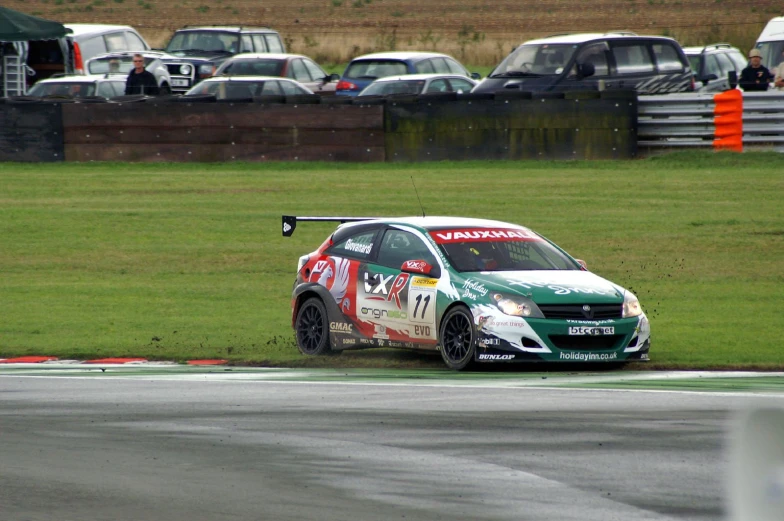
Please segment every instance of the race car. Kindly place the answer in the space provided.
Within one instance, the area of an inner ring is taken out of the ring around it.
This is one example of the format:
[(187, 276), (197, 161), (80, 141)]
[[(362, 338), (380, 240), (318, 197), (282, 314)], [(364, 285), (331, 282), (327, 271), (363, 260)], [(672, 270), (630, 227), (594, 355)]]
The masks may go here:
[(651, 325), (634, 293), (587, 270), (585, 262), (575, 259), (551, 241), (526, 227), (501, 221), (450, 217), (412, 217), (398, 218), (282, 216), (283, 236), (291, 236), (300, 221), (332, 221), (341, 223), (316, 251), (300, 257), (291, 301), (292, 321), (299, 350), (305, 355), (324, 355), (350, 349), (384, 347), (439, 351), (447, 367), (459, 371), (476, 362), (620, 362), (649, 359)]

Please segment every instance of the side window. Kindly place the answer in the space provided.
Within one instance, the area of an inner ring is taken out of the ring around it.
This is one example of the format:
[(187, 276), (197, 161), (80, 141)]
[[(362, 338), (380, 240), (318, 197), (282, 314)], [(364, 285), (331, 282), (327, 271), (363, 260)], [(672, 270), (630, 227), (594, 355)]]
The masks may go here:
[(434, 73), (435, 71), (433, 64), (430, 60), (423, 60), (415, 65), (416, 73)]
[(717, 54), (716, 57), (720, 67), (722, 71), (722, 76), (726, 77), (729, 72), (735, 71), (735, 67), (728, 55), (724, 54)]
[[(595, 69), (594, 76), (607, 76), (609, 73), (609, 69), (607, 61), (607, 54), (608, 48), (607, 44), (602, 42), (598, 44), (592, 44), (585, 47), (580, 51), (576, 59), (576, 63), (592, 63)], [(576, 75), (576, 70), (572, 72)]]
[(130, 32), (125, 33), (126, 40), (128, 44), (128, 50), (144, 50), (149, 49), (145, 43), (136, 33)]
[(113, 87), (113, 82), (104, 82), (99, 84), (95, 95), (99, 96), (109, 98), (113, 97), (117, 95)]
[(269, 52), (268, 47), (267, 49), (266, 43), (263, 37), (263, 35), (259, 34), (253, 34), (252, 37), (253, 43), (255, 48), (255, 52), (259, 52), (260, 53), (265, 52)]
[(291, 82), (287, 81), (281, 81), (280, 86), (282, 90), (285, 95), (296, 95), (307, 94), (307, 92), (300, 89), (300, 87)]
[(84, 60), (86, 60), (98, 54), (106, 52), (106, 47), (103, 38), (99, 36), (98, 37), (91, 38), (78, 43)]
[(678, 72), (683, 70), (684, 66), (680, 59), (679, 54), (673, 46), (668, 44), (663, 43), (651, 45), (659, 72)]
[(275, 81), (266, 81), (263, 85), (261, 90), (260, 95), (282, 95), (283, 93), (280, 87), (279, 82)]
[(307, 59), (303, 60), (304, 65), (308, 70), (310, 75), (313, 80), (321, 80), (329, 75), (324, 71), (315, 63)]
[(266, 43), (267, 48), (269, 52), (276, 53), (284, 53), (284, 48), (281, 41), (279, 36), (275, 34), (268, 34), (264, 36)]
[(735, 70), (739, 72), (745, 68), (747, 64), (747, 60), (743, 55), (739, 53), (733, 52), (729, 56), (735, 66)]
[(384, 234), (379, 250), (377, 262), (378, 264), (392, 268), (399, 269), (403, 263), (408, 260), (424, 260), (432, 265), (437, 265), (437, 262), (433, 255), (424, 243), (420, 239), (410, 232), (396, 229), (389, 229)]
[(705, 75), (715, 74), (718, 78), (722, 77), (722, 73), (715, 55), (705, 55)]
[(334, 254), (340, 256), (344, 256), (362, 259), (366, 259), (369, 257), (374, 245), (374, 240), (377, 234), (376, 230), (360, 232), (334, 245), (328, 250), (330, 254)]
[(431, 60), (433, 66), (436, 73), (445, 74), (451, 73), (450, 72), (449, 68), (444, 58), (435, 58)]
[(288, 72), (287, 76), (296, 80), (300, 82), (310, 82), (311, 80), (310, 76), (305, 66), (300, 59), (296, 59), (291, 62), (291, 66)]
[(653, 62), (649, 53), (647, 45), (642, 44), (620, 45), (612, 47), (612, 53), (615, 60), (618, 75), (637, 74), (655, 71)]
[(427, 88), (426, 92), (430, 93), (437, 92), (435, 93), (442, 92), (448, 92), (449, 90), (446, 79), (434, 79)]
[(241, 35), (241, 48), (240, 52), (244, 53), (253, 51), (253, 43), (252, 39), (250, 35)]
[(451, 85), (451, 90), (460, 93), (468, 93), (472, 90), (474, 85), (468, 81), (460, 79), (450, 78), (449, 82)]
[(120, 96), (125, 94), (125, 82), (123, 82), (115, 81), (110, 83), (114, 91), (114, 95)]
[(462, 75), (467, 75), (467, 71), (458, 63), (450, 58), (446, 58), (445, 61), (449, 69), (450, 73)]
[(128, 50), (129, 48), (125, 38), (125, 34), (121, 32), (119, 33), (114, 33), (108, 34), (104, 36), (106, 44), (106, 47), (110, 52), (115, 51), (121, 51)]

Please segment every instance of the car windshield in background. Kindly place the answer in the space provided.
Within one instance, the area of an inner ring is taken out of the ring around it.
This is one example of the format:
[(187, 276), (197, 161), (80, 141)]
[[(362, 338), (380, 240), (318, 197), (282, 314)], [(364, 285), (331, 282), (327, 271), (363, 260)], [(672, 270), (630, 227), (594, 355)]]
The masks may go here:
[[(581, 270), (581, 266), (544, 239), (528, 230), (520, 229), (494, 230), (489, 232), (484, 229), (447, 229), (429, 232), (431, 236), (441, 249), (455, 269), (461, 272), (482, 271), (562, 270)], [(487, 235), (495, 233), (496, 237), (491, 237)]]
[(71, 97), (83, 97), (95, 95), (96, 84), (80, 82), (76, 83), (72, 82), (63, 82), (59, 83), (39, 83), (33, 86), (28, 93), (29, 96), (38, 97), (56, 96)]
[(700, 55), (698, 54), (696, 55), (688, 55), (687, 57), (689, 61), (691, 69), (695, 74), (699, 74), (700, 64)]
[(283, 60), (271, 59), (249, 59), (247, 60), (234, 60), (230, 63), (226, 65), (222, 72), (223, 75), (257, 76), (280, 76), (285, 62)]
[(175, 34), (166, 49), (167, 52), (172, 53), (192, 51), (228, 52), (235, 53), (239, 50), (239, 35), (235, 33), (210, 30), (208, 31), (181, 31)]
[(344, 74), (344, 78), (355, 79), (376, 79), (391, 76), (404, 75), (408, 73), (407, 67), (404, 62), (393, 60), (363, 60), (351, 63)]
[(773, 41), (769, 42), (764, 42), (758, 45), (758, 47), (762, 55), (762, 64), (768, 68), (777, 67), (782, 60), (781, 53), (784, 52), (784, 41)]
[(561, 74), (574, 53), (576, 46), (572, 44), (532, 44), (521, 46), (503, 60), (490, 75), (490, 77), (508, 77), (532, 75), (556, 75)]
[[(127, 75), (133, 68), (133, 56), (124, 56), (120, 57), (111, 57), (94, 59), (89, 62), (88, 66), (90, 75), (91, 74), (122, 73)], [(148, 66), (152, 60), (151, 58), (145, 58), (145, 66)]]
[(426, 83), (424, 80), (402, 80), (398, 81), (393, 81), (377, 82), (369, 85), (360, 95), (383, 95), (406, 94), (418, 94), (422, 92)]

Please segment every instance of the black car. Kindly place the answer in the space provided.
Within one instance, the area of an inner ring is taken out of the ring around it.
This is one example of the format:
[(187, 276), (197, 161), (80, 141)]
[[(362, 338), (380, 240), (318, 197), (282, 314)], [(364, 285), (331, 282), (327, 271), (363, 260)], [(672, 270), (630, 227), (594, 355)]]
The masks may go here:
[(621, 33), (560, 35), (529, 41), (521, 45), (503, 60), (472, 92), (495, 92), (508, 89), (539, 92), (546, 91), (602, 90), (635, 90), (640, 94), (659, 94), (694, 90), (693, 75), (688, 60), (679, 44), (673, 39), (655, 36), (639, 36), (632, 33)]
[(727, 43), (719, 43), (700, 47), (685, 47), (684, 51), (690, 62), (696, 81), (695, 90), (702, 92), (722, 92), (736, 87), (738, 77), (747, 64), (747, 59), (741, 51)]
[(164, 60), (172, 79), (172, 91), (182, 94), (203, 79), (212, 77), (220, 65), (228, 58), (238, 53), (263, 52), (285, 53), (285, 47), (278, 32), (265, 27), (208, 26), (186, 27), (176, 31), (164, 50), (175, 58)]

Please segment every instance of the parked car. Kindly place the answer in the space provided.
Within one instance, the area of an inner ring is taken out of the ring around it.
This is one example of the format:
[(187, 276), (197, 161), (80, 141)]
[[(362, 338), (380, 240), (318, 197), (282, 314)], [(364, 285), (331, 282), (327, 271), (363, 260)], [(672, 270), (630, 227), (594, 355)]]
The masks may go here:
[[(704, 92), (722, 92), (736, 87), (738, 77), (747, 64), (747, 60), (741, 51), (727, 43), (719, 43), (700, 47), (683, 47), (684, 52), (688, 58), (695, 76), (695, 91)], [(730, 76), (734, 72), (734, 81)]]
[(97, 97), (110, 98), (125, 95), (125, 75), (115, 74), (105, 74), (103, 75), (72, 75), (45, 79), (38, 82), (28, 91), (28, 96), (37, 97), (53, 97), (74, 98)]
[(479, 79), (480, 75), (476, 73), (471, 73), (461, 64), (449, 55), (432, 52), (384, 52), (365, 55), (355, 58), (349, 63), (336, 87), (336, 95), (355, 96), (371, 83), (379, 78), (409, 74), (436, 73), (448, 74), (452, 73), (469, 78)]
[(447, 93), (452, 92), (460, 94), (470, 92), (477, 82), (472, 79), (461, 75), (447, 74), (411, 74), (413, 75), (394, 76), (382, 78), (374, 81), (359, 93), (358, 96), (392, 95), (399, 94), (411, 94), (415, 95), (433, 93)]
[(275, 53), (242, 53), (229, 58), (217, 69), (215, 76), (272, 76), (287, 77), (295, 80), (317, 94), (322, 95), (330, 95), (335, 93), (335, 89), (340, 76), (336, 74), (329, 74), (311, 59), (305, 56), (297, 54)]
[(472, 92), (494, 92), (504, 89), (513, 89), (529, 91), (552, 91), (633, 89), (642, 94), (658, 94), (676, 92), (692, 91), (694, 79), (688, 60), (679, 44), (674, 39), (657, 36), (639, 36), (632, 33), (623, 32), (602, 34), (594, 33), (563, 35), (532, 40), (524, 43), (508, 55)]
[(202, 80), (213, 76), (220, 65), (228, 58), (239, 53), (260, 53), (264, 52), (285, 53), (285, 46), (278, 32), (268, 28), (260, 27), (218, 26), (185, 27), (176, 31), (164, 49), (172, 58), (164, 59), (172, 78), (172, 87), (175, 92), (185, 92)]
[(344, 222), (315, 251), (300, 256), (292, 295), (292, 324), (299, 350), (305, 355), (322, 355), (347, 349), (390, 347), (439, 351), (446, 366), (460, 371), (474, 362), (617, 362), (648, 359), (651, 326), (634, 293), (587, 270), (583, 262), (577, 260), (549, 240), (527, 228), (510, 223), (480, 219), (437, 217), (419, 217), (375, 219), (283, 216), (283, 235), (292, 235), (299, 220)]
[(780, 16), (771, 19), (763, 29), (758, 38), (755, 47), (761, 51), (762, 64), (773, 72), (773, 68), (779, 66), (783, 60), (782, 54), (784, 51), (784, 16)]
[(277, 96), (283, 95), (287, 96), (298, 95), (314, 95), (314, 93), (296, 81), (286, 78), (266, 76), (222, 76), (206, 79), (185, 93), (185, 96), (214, 95), (219, 100), (245, 100), (260, 96), (272, 95)]
[(72, 32), (60, 40), (52, 40), (30, 41), (27, 64), (37, 73), (32, 77), (35, 81), (59, 74), (86, 74), (85, 63), (95, 56), (109, 52), (150, 50), (150, 47), (141, 35), (133, 27), (125, 25), (90, 24), (63, 24)]
[(153, 74), (156, 78), (158, 85), (160, 95), (164, 95), (171, 94), (171, 78), (167, 68), (161, 60), (166, 54), (155, 51), (144, 51), (138, 52), (127, 51), (121, 52), (108, 53), (96, 56), (87, 62), (85, 68), (89, 74), (122, 74), (127, 76), (134, 67), (132, 62), (134, 54), (140, 54), (144, 57), (145, 63), (145, 69)]

